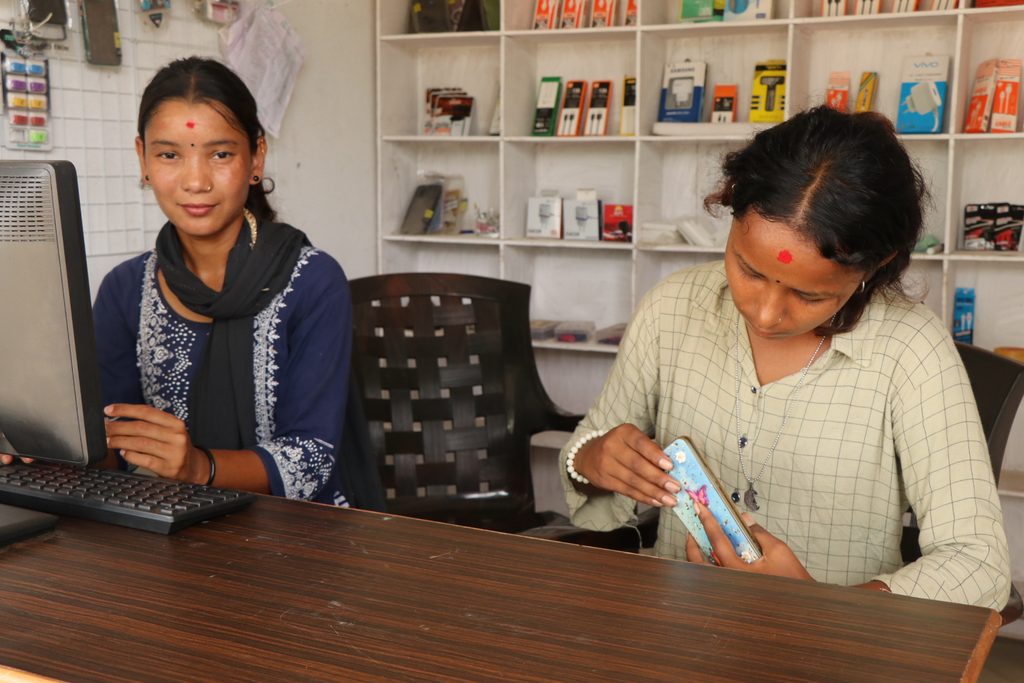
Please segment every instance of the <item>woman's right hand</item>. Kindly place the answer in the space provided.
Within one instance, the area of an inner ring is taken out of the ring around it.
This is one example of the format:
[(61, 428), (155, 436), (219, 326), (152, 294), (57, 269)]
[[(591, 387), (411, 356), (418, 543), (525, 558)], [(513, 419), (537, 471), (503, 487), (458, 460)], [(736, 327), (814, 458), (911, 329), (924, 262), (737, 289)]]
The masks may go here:
[(680, 484), (666, 473), (673, 465), (660, 447), (635, 426), (630, 424), (622, 424), (608, 432), (602, 437), (590, 440), (581, 447), (574, 460), (574, 469), (590, 481), (591, 485), (609, 491), (623, 494), (641, 503), (658, 507), (673, 507), (677, 503), (675, 496), (681, 489)]

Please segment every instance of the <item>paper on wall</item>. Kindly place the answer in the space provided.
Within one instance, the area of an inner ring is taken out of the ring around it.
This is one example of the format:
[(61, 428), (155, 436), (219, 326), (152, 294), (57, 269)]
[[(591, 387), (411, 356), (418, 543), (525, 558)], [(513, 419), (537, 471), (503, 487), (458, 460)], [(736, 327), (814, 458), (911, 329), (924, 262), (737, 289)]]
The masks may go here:
[(282, 14), (263, 2), (245, 1), (240, 5), (238, 20), (218, 31), (221, 52), (227, 64), (241, 77), (255, 97), (261, 122), (268, 133), (277, 137), (300, 69), (305, 58), (305, 50), (299, 37)]

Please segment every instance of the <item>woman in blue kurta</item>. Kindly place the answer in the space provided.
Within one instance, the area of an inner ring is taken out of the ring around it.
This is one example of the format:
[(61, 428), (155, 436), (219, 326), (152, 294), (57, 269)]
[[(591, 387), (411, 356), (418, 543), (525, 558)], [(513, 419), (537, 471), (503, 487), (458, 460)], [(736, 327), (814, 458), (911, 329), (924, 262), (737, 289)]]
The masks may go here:
[(346, 277), (335, 259), (311, 246), (302, 231), (275, 221), (262, 183), (266, 144), (252, 95), (234, 73), (217, 61), (191, 58), (173, 62), (158, 72), (143, 93), (136, 144), (144, 183), (150, 187), (168, 220), (158, 236), (155, 249), (118, 265), (102, 282), (94, 310), (109, 445), (128, 466), (142, 467), (164, 477), (341, 505), (346, 504), (337, 453), (345, 414), (351, 341), (351, 307)]

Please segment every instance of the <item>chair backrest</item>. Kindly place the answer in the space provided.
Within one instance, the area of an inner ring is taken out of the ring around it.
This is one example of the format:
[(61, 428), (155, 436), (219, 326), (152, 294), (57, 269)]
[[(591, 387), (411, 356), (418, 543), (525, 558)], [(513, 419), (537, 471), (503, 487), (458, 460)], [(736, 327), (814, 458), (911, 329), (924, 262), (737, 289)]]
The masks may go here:
[(975, 346), (957, 342), (956, 346), (968, 374), (986, 436), (995, 478), (998, 482), (1008, 437), (1024, 393), (1024, 364)]
[(439, 518), (424, 512), (424, 502), (430, 498), (484, 505), (489, 501), (502, 501), (506, 505), (533, 508), (533, 494), (529, 468), (529, 435), (542, 428), (537, 417), (550, 403), (537, 374), (529, 331), (529, 285), (487, 278), (452, 274), (408, 273), (361, 277), (350, 282), (353, 302), (354, 330), (352, 370), (357, 377), (390, 512)]

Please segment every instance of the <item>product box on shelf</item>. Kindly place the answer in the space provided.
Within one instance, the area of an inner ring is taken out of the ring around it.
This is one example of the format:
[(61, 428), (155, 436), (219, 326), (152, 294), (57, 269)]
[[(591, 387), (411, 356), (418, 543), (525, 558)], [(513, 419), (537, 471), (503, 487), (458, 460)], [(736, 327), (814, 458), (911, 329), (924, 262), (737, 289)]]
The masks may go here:
[(554, 338), (554, 331), (559, 321), (543, 319), (532, 319), (530, 323), (531, 339), (535, 341), (542, 341), (549, 340)]
[(820, 15), (824, 17), (845, 16), (846, 14), (846, 10), (847, 0), (820, 0)]
[(773, 7), (773, 0), (726, 0), (724, 11), (724, 21), (750, 21), (771, 19)]
[(871, 111), (878, 82), (878, 76), (877, 72), (870, 72), (864, 71), (861, 76), (854, 109), (856, 113)]
[(700, 122), (706, 75), (706, 63), (697, 61), (685, 61), (674, 63), (666, 63), (664, 69), (663, 84), (660, 92), (658, 118), (659, 122)]
[(561, 18), (559, 23), (559, 27), (565, 29), (572, 29), (579, 28), (584, 25), (584, 16), (586, 12), (586, 0), (561, 0), (562, 4)]
[(562, 235), (562, 198), (552, 193), (542, 193), (542, 196), (530, 197), (528, 201), (526, 236), (533, 238), (543, 238), (560, 239)]
[(554, 336), (556, 341), (565, 342), (586, 342), (591, 340), (594, 334), (596, 326), (593, 321), (564, 321), (558, 323), (554, 330)]
[(601, 240), (608, 241), (631, 242), (633, 229), (633, 206), (624, 204), (607, 204), (603, 204), (603, 219)]
[(974, 81), (966, 111), (963, 132), (968, 133), (984, 133), (989, 131), (989, 123), (995, 91), (995, 79), (997, 59), (988, 59), (980, 63), (975, 72)]
[(953, 336), (955, 341), (969, 344), (973, 343), (975, 295), (975, 288), (956, 288), (954, 296), (953, 319)]
[(1018, 104), (1021, 76), (1021, 59), (999, 59), (996, 69), (996, 79), (990, 123), (990, 131), (994, 133), (1016, 133), (1018, 116)]
[(636, 93), (637, 81), (636, 77), (624, 77), (622, 105), (620, 119), (620, 135), (629, 136), (635, 135), (636, 131), (635, 110), (636, 112)]
[(598, 241), (601, 237), (601, 202), (595, 198), (587, 199), (567, 199), (563, 201), (563, 234), (565, 240), (581, 240)]
[(945, 55), (919, 55), (905, 58), (903, 64), (896, 127), (898, 133), (940, 133), (942, 129), (949, 68), (949, 57)]
[(638, 25), (638, 11), (637, 0), (626, 0), (626, 6), (623, 25), (626, 26), (634, 26)]
[[(576, 136), (580, 135), (587, 88), (587, 82), (582, 80), (568, 80), (565, 85), (556, 136)], [(540, 106), (538, 102), (538, 111)]]
[(881, 10), (882, 0), (853, 0), (852, 4), (854, 15), (863, 15), (878, 14)]
[(713, 123), (731, 123), (736, 121), (736, 112), (738, 96), (738, 86), (735, 84), (716, 84), (713, 93), (712, 108), (710, 120)]
[(966, 250), (988, 250), (994, 248), (994, 231), (997, 208), (997, 203), (971, 203), (964, 206), (963, 238), (962, 247)]
[(607, 134), (608, 123), (610, 116), (610, 108), (612, 89), (612, 82), (608, 80), (592, 81), (590, 89), (590, 99), (587, 109), (583, 134), (587, 136), (602, 136)]
[(680, 21), (690, 22), (722, 21), (724, 16), (726, 0), (681, 0), (680, 7)]
[(920, 3), (919, 0), (893, 0), (890, 11), (894, 13), (906, 13), (918, 11)]
[(845, 113), (849, 112), (850, 73), (847, 70), (840, 72), (831, 72), (829, 79), (828, 88), (826, 94), (826, 102), (827, 106), (835, 110)]
[(556, 124), (558, 120), (558, 111), (562, 88), (561, 77), (542, 77), (539, 87), (533, 126), (531, 134), (535, 136), (554, 136), (556, 129)]
[(756, 63), (751, 95), (750, 122), (780, 123), (784, 117), (786, 82), (786, 60), (768, 60)]
[(615, 0), (593, 0), (593, 4), (591, 14), (590, 26), (594, 28), (601, 28), (614, 25), (615, 11)]
[(561, 6), (561, 0), (536, 0), (533, 23), (532, 28), (541, 30), (556, 28), (559, 24), (559, 10)]
[(1006, 204), (1007, 212), (995, 215), (995, 225), (992, 229), (992, 239), (995, 243), (995, 251), (1021, 251), (1021, 227), (1024, 222), (1024, 206), (1017, 204)]

